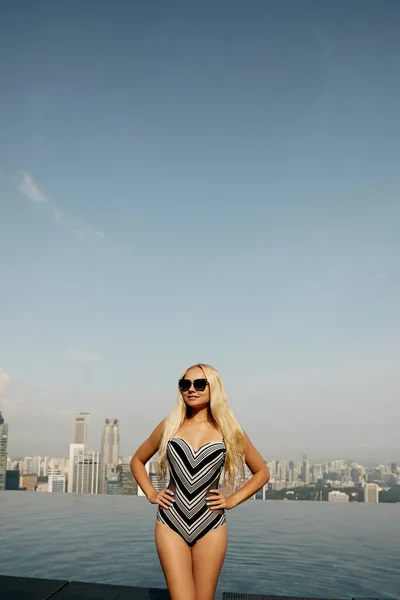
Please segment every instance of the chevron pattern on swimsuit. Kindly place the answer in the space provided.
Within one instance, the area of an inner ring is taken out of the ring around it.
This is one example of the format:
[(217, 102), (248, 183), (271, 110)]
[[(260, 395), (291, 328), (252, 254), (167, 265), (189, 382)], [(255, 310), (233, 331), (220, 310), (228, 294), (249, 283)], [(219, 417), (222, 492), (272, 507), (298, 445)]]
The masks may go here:
[(167, 451), (167, 458), (170, 474), (170, 480), (168, 488), (174, 492), (175, 498), (172, 506), (167, 509), (158, 508), (157, 519), (178, 533), (187, 543), (191, 547), (209, 531), (223, 525), (226, 521), (225, 510), (211, 510), (206, 504), (206, 497), (210, 489), (217, 489), (220, 476), (225, 462), (226, 449), (224, 441), (211, 442), (203, 445), (197, 451), (192, 448), (190, 444), (181, 438), (173, 438), (168, 442)]

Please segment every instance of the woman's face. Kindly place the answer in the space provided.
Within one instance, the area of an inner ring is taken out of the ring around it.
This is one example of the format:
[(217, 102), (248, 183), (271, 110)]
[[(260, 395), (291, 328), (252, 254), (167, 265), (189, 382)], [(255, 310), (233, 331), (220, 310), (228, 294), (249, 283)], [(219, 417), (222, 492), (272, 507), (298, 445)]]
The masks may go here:
[[(183, 379), (186, 384), (183, 390), (181, 387), (181, 392), (185, 402), (189, 406), (195, 408), (199, 408), (210, 403), (210, 390), (208, 382), (205, 386), (206, 378), (204, 372), (200, 367), (193, 367), (187, 371)], [(188, 386), (190, 381), (190, 387)]]

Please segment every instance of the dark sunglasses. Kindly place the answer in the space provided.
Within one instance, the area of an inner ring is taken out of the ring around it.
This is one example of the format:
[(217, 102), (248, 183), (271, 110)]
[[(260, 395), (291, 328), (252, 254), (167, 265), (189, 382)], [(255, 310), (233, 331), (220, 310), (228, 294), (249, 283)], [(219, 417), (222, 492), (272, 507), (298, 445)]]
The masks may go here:
[(204, 391), (208, 383), (207, 379), (196, 379), (192, 382), (191, 380), (187, 379), (181, 379), (178, 383), (181, 392), (185, 392), (189, 390), (193, 382), (193, 386), (196, 391)]

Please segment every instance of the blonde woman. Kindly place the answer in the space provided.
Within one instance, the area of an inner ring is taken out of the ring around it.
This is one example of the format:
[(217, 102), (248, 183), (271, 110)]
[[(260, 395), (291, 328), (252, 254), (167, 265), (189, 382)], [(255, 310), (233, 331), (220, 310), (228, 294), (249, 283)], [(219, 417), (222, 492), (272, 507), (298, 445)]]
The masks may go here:
[[(178, 404), (169, 416), (158, 425), (147, 440), (138, 448), (131, 461), (132, 473), (150, 502), (158, 505), (155, 533), (156, 547), (169, 592), (171, 600), (213, 600), (219, 576), (227, 549), (227, 530), (225, 510), (230, 510), (254, 495), (269, 479), (269, 472), (262, 458), (239, 425), (229, 406), (223, 382), (218, 372), (206, 364), (198, 364), (187, 369), (179, 381)], [(224, 495), (218, 486), (222, 470), (232, 487), (239, 469), (243, 468), (245, 462), (254, 475), (240, 490), (230, 495)], [(159, 470), (162, 477), (170, 476), (168, 488), (157, 492), (152, 485), (144, 466), (157, 451), (159, 459)]]

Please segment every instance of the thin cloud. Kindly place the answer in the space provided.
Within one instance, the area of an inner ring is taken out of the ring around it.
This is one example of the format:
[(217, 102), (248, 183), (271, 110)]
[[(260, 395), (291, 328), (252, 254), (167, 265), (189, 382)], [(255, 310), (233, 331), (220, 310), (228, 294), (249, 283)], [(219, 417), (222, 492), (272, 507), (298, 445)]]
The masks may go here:
[(69, 360), (82, 363), (97, 362), (102, 362), (103, 358), (96, 353), (92, 351), (83, 351), (79, 349), (75, 348), (70, 348), (72, 349), (68, 349), (66, 353)]
[(82, 221), (78, 219), (71, 218), (58, 208), (54, 206), (53, 211), (53, 216), (56, 221), (68, 228), (74, 237), (82, 241), (92, 239), (105, 239), (105, 234), (101, 231), (89, 225), (87, 225)]
[(48, 206), (48, 210), (55, 221), (66, 228), (76, 239), (83, 241), (93, 239), (105, 239), (105, 234), (91, 225), (87, 224), (80, 219), (75, 218), (68, 215), (46, 196), (40, 189), (31, 175), (24, 171), (21, 181), (17, 185), (18, 191), (28, 199), (36, 204), (40, 204)]
[(100, 239), (104, 239), (105, 237), (105, 233), (92, 227), (85, 227), (84, 229), (80, 228), (73, 231), (74, 234), (78, 239), (83, 240), (94, 238)]
[(32, 202), (40, 204), (48, 202), (48, 199), (45, 195), (39, 188), (32, 177), (28, 173), (24, 172), (21, 180), (17, 187), (18, 191)]

